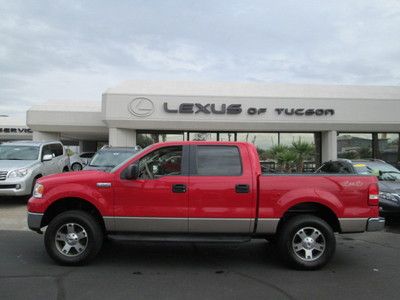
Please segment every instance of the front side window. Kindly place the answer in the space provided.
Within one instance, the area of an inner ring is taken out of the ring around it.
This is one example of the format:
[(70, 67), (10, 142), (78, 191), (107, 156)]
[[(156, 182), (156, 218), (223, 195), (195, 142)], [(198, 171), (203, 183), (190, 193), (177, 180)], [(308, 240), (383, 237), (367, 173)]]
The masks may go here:
[(42, 153), (42, 157), (43, 159), (44, 155), (50, 155), (54, 156), (54, 154), (50, 146), (51, 145), (45, 145), (44, 147), (43, 145)]
[(197, 146), (196, 165), (196, 170), (195, 174), (202, 176), (240, 176), (242, 172), (242, 168), (239, 150), (236, 146)]
[(177, 176), (181, 175), (182, 165), (182, 146), (175, 146), (173, 147), (167, 147), (158, 149), (148, 154), (139, 160), (139, 171), (138, 178), (143, 179), (154, 179), (159, 178), (165, 176)]
[(55, 157), (63, 155), (63, 146), (60, 144), (52, 144), (51, 143), (50, 148)]
[(0, 148), (0, 160), (37, 160), (39, 155), (39, 147), (35, 146), (19, 146), (5, 145), (1, 145)]

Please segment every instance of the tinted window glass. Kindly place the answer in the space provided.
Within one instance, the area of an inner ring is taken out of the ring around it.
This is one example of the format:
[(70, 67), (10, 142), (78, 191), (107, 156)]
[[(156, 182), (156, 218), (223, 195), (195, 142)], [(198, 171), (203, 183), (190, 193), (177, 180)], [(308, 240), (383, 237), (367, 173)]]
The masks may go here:
[(82, 158), (92, 158), (94, 154), (95, 153), (84, 153), (79, 156)]
[(351, 169), (349, 167), (344, 164), (340, 162), (327, 162), (329, 163), (325, 163), (320, 169), (319, 172), (326, 173), (337, 173), (341, 174), (348, 173), (352, 173)]
[(138, 177), (142, 179), (152, 179), (159, 178), (165, 176), (176, 176), (181, 175), (182, 153), (182, 146), (177, 146), (175, 147), (167, 147), (156, 150), (148, 154), (144, 157), (140, 159), (139, 164), (139, 173)]
[(53, 155), (53, 153), (50, 147), (50, 145), (45, 145), (44, 147), (43, 145), (42, 152), (42, 158), (45, 154), (46, 155), (50, 154)]
[(51, 150), (54, 155), (55, 156), (59, 156), (63, 155), (63, 148), (61, 144), (51, 144), (50, 147)]
[(214, 176), (237, 176), (241, 175), (242, 171), (241, 161), (239, 151), (237, 147), (233, 146), (197, 146), (197, 152), (196, 163), (197, 175)]

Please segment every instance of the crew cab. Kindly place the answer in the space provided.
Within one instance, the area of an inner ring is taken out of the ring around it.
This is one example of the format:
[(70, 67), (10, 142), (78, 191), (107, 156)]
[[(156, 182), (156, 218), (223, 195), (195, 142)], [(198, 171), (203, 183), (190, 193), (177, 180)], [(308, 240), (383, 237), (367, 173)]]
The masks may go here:
[(378, 216), (378, 201), (379, 191), (376, 177), (364, 175), (306, 175), (262, 174), (257, 151), (252, 144), (241, 142), (169, 142), (154, 144), (139, 152), (109, 171), (82, 171), (43, 177), (37, 181), (32, 198), (28, 202), (28, 228), (40, 233), (43, 227), (47, 226), (44, 239), (47, 252), (58, 263), (68, 265), (84, 264), (94, 258), (101, 248), (105, 236), (122, 235), (126, 238), (144, 240), (204, 241), (242, 242), (257, 238), (274, 241), (283, 259), (297, 269), (319, 269), (331, 259), (335, 250), (335, 233), (349, 233), (382, 230), (384, 225), (384, 219)]

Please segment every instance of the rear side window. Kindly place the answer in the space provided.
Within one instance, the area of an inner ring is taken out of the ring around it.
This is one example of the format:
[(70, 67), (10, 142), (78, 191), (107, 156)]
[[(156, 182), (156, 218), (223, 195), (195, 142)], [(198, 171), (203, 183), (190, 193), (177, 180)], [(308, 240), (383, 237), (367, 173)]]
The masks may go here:
[(236, 146), (197, 146), (197, 153), (195, 161), (195, 175), (208, 176), (238, 176), (242, 174), (242, 167), (240, 155), (239, 150)]
[(351, 169), (349, 167), (342, 163), (338, 162), (327, 162), (329, 163), (325, 163), (320, 169), (319, 172), (322, 173), (331, 173), (344, 174), (348, 174), (352, 173)]
[(56, 157), (59, 156), (63, 155), (63, 146), (60, 144), (50, 144), (50, 148), (52, 152)]

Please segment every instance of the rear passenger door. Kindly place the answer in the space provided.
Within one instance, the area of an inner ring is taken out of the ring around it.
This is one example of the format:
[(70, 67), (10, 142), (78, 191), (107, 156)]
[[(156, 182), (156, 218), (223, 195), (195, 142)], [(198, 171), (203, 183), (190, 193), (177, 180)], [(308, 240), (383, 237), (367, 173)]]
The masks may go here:
[(192, 145), (190, 151), (190, 167), (189, 186), (188, 190), (189, 194), (189, 233), (224, 233), (247, 234), (252, 230), (256, 212), (256, 191), (253, 182), (253, 177), (246, 148), (234, 145)]

